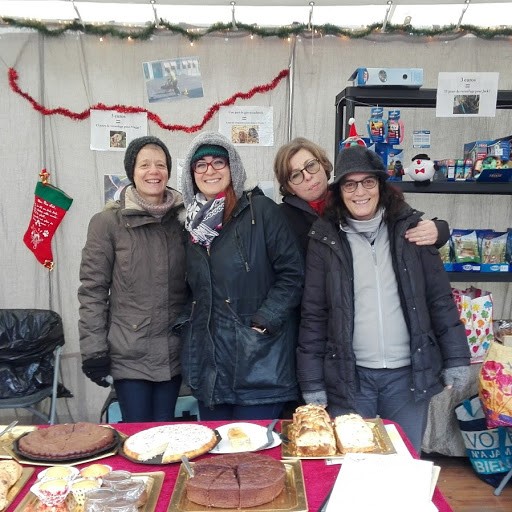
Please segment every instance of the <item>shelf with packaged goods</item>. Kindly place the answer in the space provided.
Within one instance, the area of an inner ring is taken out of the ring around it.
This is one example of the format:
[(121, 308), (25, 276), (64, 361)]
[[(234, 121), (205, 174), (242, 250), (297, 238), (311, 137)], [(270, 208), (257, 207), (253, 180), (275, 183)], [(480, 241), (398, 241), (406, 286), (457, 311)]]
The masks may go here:
[[(341, 141), (345, 140), (349, 132), (349, 119), (355, 116), (356, 107), (369, 108), (373, 106), (411, 108), (435, 108), (437, 99), (437, 89), (416, 89), (400, 87), (347, 87), (336, 96), (335, 144), (334, 155), (338, 154)], [(396, 181), (390, 183), (399, 188), (405, 193), (461, 194), (504, 195), (512, 195), (512, 182), (499, 182), (439, 181), (428, 182)], [(451, 282), (512, 282), (512, 272), (460, 272), (448, 271)], [(496, 109), (512, 109), (512, 90), (498, 90)]]
[[(335, 104), (336, 110), (335, 133), (335, 146), (334, 155), (338, 154), (340, 141), (345, 139), (349, 131), (348, 119), (355, 116), (355, 107), (370, 107), (374, 106), (412, 108), (436, 108), (437, 89), (418, 89), (399, 87), (347, 87), (336, 96)], [(512, 109), (512, 90), (499, 90), (497, 94), (496, 109)]]

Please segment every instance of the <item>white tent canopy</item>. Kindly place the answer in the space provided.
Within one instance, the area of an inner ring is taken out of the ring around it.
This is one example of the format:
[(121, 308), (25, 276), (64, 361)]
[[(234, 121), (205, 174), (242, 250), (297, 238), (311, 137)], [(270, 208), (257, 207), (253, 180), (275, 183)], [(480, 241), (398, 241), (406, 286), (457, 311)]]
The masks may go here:
[(269, 0), (192, 0), (186, 3), (182, 0), (129, 0), (109, 1), (37, 0), (2, 0), (0, 4), (0, 16), (27, 18), (50, 21), (66, 21), (78, 19), (85, 23), (95, 23), (145, 24), (161, 18), (173, 23), (183, 23), (199, 25), (210, 25), (216, 22), (230, 22), (235, 18), (237, 22), (267, 26), (289, 25), (294, 22), (319, 25), (329, 23), (340, 26), (364, 26), (385, 21), (395, 24), (408, 24), (419, 27), (465, 24), (483, 27), (512, 25), (512, 4), (504, 0), (468, 0), (457, 2), (450, 0), (386, 0), (369, 2), (353, 0), (325, 0), (309, 1), (283, 0), (276, 2)]

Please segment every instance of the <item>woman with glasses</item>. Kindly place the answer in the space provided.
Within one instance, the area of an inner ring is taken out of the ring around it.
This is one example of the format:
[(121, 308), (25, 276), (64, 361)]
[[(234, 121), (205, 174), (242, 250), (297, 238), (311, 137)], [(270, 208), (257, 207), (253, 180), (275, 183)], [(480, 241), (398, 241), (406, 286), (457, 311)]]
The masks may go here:
[(187, 280), (191, 290), (192, 302), (188, 321), (183, 326), (182, 368), (185, 381), (198, 401), (200, 418), (204, 420), (237, 420), (279, 418), (284, 402), (297, 399), (298, 393), (295, 368), (295, 352), (298, 329), (297, 307), (300, 303), (303, 287), (303, 260), (294, 236), (278, 206), (258, 189), (246, 182), (246, 173), (238, 152), (230, 141), (217, 132), (199, 134), (191, 144), (184, 165), (182, 188), (187, 214), (185, 226), (190, 236), (187, 252)]
[(404, 239), (405, 232), (419, 222), (421, 214), (406, 204), (402, 193), (385, 182), (388, 176), (380, 157), (366, 148), (355, 146), (342, 150), (336, 162), (336, 175), (323, 216), (312, 225), (308, 247), (298, 353), (298, 378), (305, 402), (326, 405), (332, 417), (354, 411), (367, 418), (381, 417), (399, 423), (419, 453), (426, 424), (430, 398), (443, 389), (443, 385), (462, 389), (469, 381), (469, 350), (463, 325), (452, 297), (450, 283), (437, 250), (431, 246), (419, 246)]
[[(325, 152), (320, 146), (305, 138), (297, 138), (279, 148), (274, 161), (274, 174), (280, 185), (280, 192), (283, 196), (281, 207), (298, 239), (304, 254), (306, 253), (309, 229), (313, 223), (323, 212), (328, 194), (328, 184), (333, 168)], [(419, 245), (435, 245), (440, 247), (446, 243), (449, 237), (449, 227), (445, 221), (436, 220), (421, 220), (417, 226), (408, 230), (405, 235), (408, 240)]]

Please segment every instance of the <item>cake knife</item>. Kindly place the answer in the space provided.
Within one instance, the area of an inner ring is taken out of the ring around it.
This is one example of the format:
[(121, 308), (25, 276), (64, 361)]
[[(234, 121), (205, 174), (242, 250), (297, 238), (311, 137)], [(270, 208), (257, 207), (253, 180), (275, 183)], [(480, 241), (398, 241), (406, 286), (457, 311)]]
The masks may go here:
[(12, 422), (5, 428), (0, 432), (0, 437), (7, 433), (8, 432), (18, 424), (18, 420), (15, 420)]
[(267, 427), (266, 432), (267, 438), (267, 442), (259, 447), (255, 450), (258, 451), (267, 448), (273, 444), (274, 442), (274, 437), (273, 430), (279, 420), (280, 419), (274, 419)]

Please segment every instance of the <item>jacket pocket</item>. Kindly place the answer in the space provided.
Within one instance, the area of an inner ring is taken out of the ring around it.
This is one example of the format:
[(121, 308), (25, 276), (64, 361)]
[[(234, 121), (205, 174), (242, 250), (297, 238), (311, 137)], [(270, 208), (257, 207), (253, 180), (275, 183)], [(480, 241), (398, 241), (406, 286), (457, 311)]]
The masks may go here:
[(108, 337), (111, 355), (120, 359), (131, 360), (138, 359), (147, 355), (149, 347), (149, 329), (151, 322), (151, 317), (134, 315), (126, 316), (116, 315), (111, 318), (111, 322)]
[(236, 355), (233, 384), (235, 389), (246, 390), (263, 390), (268, 390), (295, 385), (295, 367), (294, 350), (289, 351), (287, 346), (291, 347), (291, 343), (286, 343), (286, 331), (282, 330), (272, 334), (260, 333), (240, 322), (234, 323), (236, 346)]

